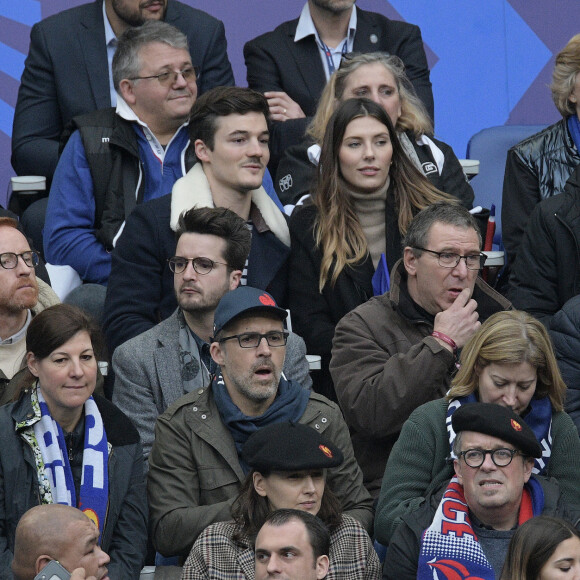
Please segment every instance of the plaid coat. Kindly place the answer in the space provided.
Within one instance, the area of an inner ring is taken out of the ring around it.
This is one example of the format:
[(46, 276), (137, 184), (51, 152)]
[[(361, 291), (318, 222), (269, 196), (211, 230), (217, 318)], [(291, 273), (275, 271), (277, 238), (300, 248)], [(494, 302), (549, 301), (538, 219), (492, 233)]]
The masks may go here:
[[(246, 535), (239, 541), (232, 540), (236, 527), (233, 521), (213, 523), (205, 529), (194, 544), (183, 569), (182, 580), (254, 580), (254, 554), (252, 542)], [(330, 551), (329, 555), (330, 565), (326, 580), (379, 580), (381, 576), (381, 569), (378, 557), (373, 547), (372, 542), (365, 530), (354, 518), (343, 514), (341, 524), (331, 535)]]

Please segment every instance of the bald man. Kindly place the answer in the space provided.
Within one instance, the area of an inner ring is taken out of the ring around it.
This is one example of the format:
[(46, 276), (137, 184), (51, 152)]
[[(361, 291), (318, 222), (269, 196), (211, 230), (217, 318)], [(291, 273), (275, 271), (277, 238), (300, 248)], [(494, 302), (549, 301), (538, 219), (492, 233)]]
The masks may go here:
[(49, 504), (34, 507), (27, 511), (17, 525), (15, 539), (15, 550), (12, 568), (15, 580), (34, 580), (35, 576), (52, 560), (56, 560), (71, 573), (71, 580), (103, 580), (108, 579), (106, 566), (111, 559), (98, 545), (98, 530), (92, 521), (76, 508), (58, 504)]

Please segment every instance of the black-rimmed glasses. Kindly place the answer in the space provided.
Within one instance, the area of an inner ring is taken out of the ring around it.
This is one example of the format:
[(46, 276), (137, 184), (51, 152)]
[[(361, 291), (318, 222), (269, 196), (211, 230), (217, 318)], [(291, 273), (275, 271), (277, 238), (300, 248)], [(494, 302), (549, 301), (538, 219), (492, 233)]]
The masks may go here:
[(197, 75), (195, 67), (190, 67), (179, 71), (168, 71), (155, 75), (131, 77), (127, 80), (138, 80), (157, 79), (160, 84), (165, 87), (169, 87), (175, 84), (180, 74), (187, 83), (192, 80), (196, 80)]
[(289, 333), (285, 331), (272, 331), (265, 334), (255, 333), (246, 333), (225, 337), (218, 340), (219, 344), (232, 339), (237, 339), (240, 347), (243, 348), (254, 348), (258, 347), (262, 339), (266, 339), (268, 346), (273, 347), (281, 347), (286, 345)]
[(476, 449), (469, 449), (460, 453), (459, 452), (459, 457), (463, 457), (464, 461), (469, 467), (478, 468), (484, 463), (486, 455), (490, 455), (493, 462), (497, 467), (507, 467), (512, 461), (514, 456), (520, 452), (514, 449), (500, 448), (492, 450)]
[(177, 256), (168, 259), (168, 264), (171, 271), (176, 274), (179, 274), (185, 271), (189, 262), (191, 262), (195, 271), (201, 275), (209, 274), (214, 268), (216, 264), (228, 266), (228, 264), (211, 260), (211, 259), (203, 257), (198, 257), (193, 259)]
[(437, 256), (439, 266), (446, 268), (456, 268), (461, 259), (465, 260), (466, 267), (470, 270), (479, 270), (483, 269), (487, 256), (483, 253), (480, 252), (467, 255), (461, 255), (456, 253), (446, 252), (439, 252), (420, 247), (412, 247), (414, 249), (430, 253)]
[(31, 268), (35, 268), (39, 263), (39, 254), (34, 251), (28, 251), (19, 254), (11, 252), (0, 253), (0, 266), (5, 269), (13, 269), (17, 267), (18, 263), (18, 258), (21, 257), (25, 265)]

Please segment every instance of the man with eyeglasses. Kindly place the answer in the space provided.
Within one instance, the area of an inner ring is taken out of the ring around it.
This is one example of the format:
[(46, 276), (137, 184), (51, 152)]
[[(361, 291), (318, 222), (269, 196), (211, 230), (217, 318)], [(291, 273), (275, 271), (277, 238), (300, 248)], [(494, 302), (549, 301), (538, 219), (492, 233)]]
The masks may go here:
[(26, 334), (28, 326), (33, 316), (52, 305), (59, 303), (58, 297), (46, 283), (36, 278), (35, 268), (39, 263), (38, 252), (32, 251), (26, 238), (18, 229), (18, 221), (8, 217), (0, 217), (0, 405), (10, 402), (15, 392), (16, 382), (11, 380), (26, 366)]
[[(213, 335), (214, 313), (222, 296), (238, 287), (251, 244), (251, 233), (243, 219), (230, 210), (223, 208), (194, 208), (180, 215), (176, 233), (177, 243), (174, 256), (168, 259), (169, 268), (173, 274), (173, 285), (178, 307), (166, 320), (118, 347), (113, 356), (114, 383), (113, 402), (127, 414), (138, 430), (142, 441), (145, 468), (154, 437), (154, 429), (156, 418), (184, 394), (208, 387), (217, 367), (210, 354), (210, 342)], [(311, 383), (304, 341), (294, 333), (289, 333), (284, 364), (285, 376), (308, 389)]]
[(351, 429), (356, 456), (365, 476), (365, 484), (373, 496), (378, 496), (387, 459), (404, 423), (414, 409), (426, 402), (444, 396), (456, 367), (458, 351), (491, 314), (510, 307), (509, 303), (477, 276), (484, 263), (484, 257), (481, 252), (481, 236), (477, 222), (465, 208), (452, 202), (437, 202), (419, 212), (411, 222), (405, 236), (403, 258), (394, 265), (390, 279), (390, 291), (381, 296), (374, 297), (345, 316), (336, 327), (330, 368), (339, 402)]
[(193, 153), (187, 153), (188, 137), (187, 124), (197, 93), (196, 78), (185, 35), (171, 25), (156, 20), (137, 28), (129, 28), (119, 39), (113, 62), (113, 79), (118, 95), (117, 107), (94, 112), (75, 119), (73, 133), (65, 146), (55, 173), (48, 202), (44, 235), (45, 257), (50, 264), (71, 266), (85, 283), (98, 284), (102, 287), (81, 287), (80, 292), (94, 296), (94, 301), (104, 302), (105, 288), (111, 269), (111, 252), (125, 220), (137, 204), (167, 194), (175, 183), (195, 161)]
[(250, 468), (240, 458), (242, 446), (251, 434), (261, 427), (283, 421), (297, 422), (311, 426), (337, 445), (345, 456), (342, 465), (328, 470), (327, 484), (338, 497), (344, 511), (369, 529), (373, 517), (372, 500), (362, 484), (362, 474), (355, 460), (347, 427), (336, 404), (286, 378), (282, 372), (286, 349), (287, 333), (282, 326), (288, 312), (278, 307), (271, 294), (248, 286), (241, 286), (223, 296), (215, 312), (211, 356), (219, 366), (210, 386), (188, 393), (160, 416), (155, 427), (155, 438), (149, 459), (148, 490), (152, 534), (155, 547), (164, 556), (178, 555), (185, 558), (199, 534), (211, 523), (231, 519), (231, 507)]
[(384, 567), (384, 579), (391, 580), (450, 578), (472, 578), (489, 579), (500, 578), (509, 543), (517, 528), (530, 518), (540, 515), (560, 517), (580, 528), (580, 506), (565, 505), (556, 479), (533, 474), (534, 458), (542, 457), (542, 449), (530, 427), (508, 407), (485, 403), (470, 403), (459, 408), (452, 416), (452, 427), (456, 434), (453, 445), (455, 476), (445, 487), (432, 495), (414, 512), (404, 517), (389, 545)]
[[(140, 205), (129, 217), (113, 253), (111, 274), (108, 285), (105, 312), (105, 330), (110, 353), (124, 342), (150, 328), (173, 312), (176, 305), (173, 290), (173, 277), (166, 260), (175, 255), (175, 230), (181, 213), (193, 207), (227, 207), (245, 220), (252, 233), (251, 249), (242, 273), (241, 283), (267, 290), (283, 305), (287, 303), (288, 259), (290, 252), (290, 237), (286, 217), (267, 193), (263, 185), (269, 154), (268, 105), (263, 95), (244, 87), (218, 87), (201, 96), (192, 109), (189, 124), (190, 148), (199, 160), (187, 174), (176, 182), (171, 193)], [(139, 300), (135, 300), (135, 285), (139, 287)]]
[[(174, 26), (187, 36), (193, 64), (199, 71), (198, 89), (201, 94), (216, 86), (233, 85), (234, 79), (227, 53), (225, 30), (222, 22), (203, 11), (176, 0), (93, 0), (44, 19), (33, 26), (30, 35), (30, 47), (23, 72), (15, 111), (12, 138), (12, 164), (18, 175), (45, 175), (49, 182), (55, 170), (59, 155), (59, 138), (65, 127), (74, 117), (96, 110), (116, 105), (117, 96), (113, 82), (111, 62), (119, 39), (126, 29), (138, 26), (148, 21), (163, 21)], [(60, 2), (60, 7), (73, 4)]]

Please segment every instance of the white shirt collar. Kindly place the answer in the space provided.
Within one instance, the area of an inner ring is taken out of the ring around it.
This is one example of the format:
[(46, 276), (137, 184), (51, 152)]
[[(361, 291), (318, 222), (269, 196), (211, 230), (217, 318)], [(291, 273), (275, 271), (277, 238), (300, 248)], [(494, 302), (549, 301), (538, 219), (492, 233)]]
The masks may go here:
[(105, 2), (103, 1), (102, 7), (104, 24), (105, 36), (106, 45), (109, 46), (113, 41), (116, 43), (117, 38), (112, 28), (107, 16), (105, 6)]
[[(311, 16), (308, 3), (307, 1), (301, 12), (296, 30), (294, 41), (297, 42), (311, 35), (317, 35), (317, 31)], [(354, 36), (356, 32), (357, 22), (357, 14), (356, 7), (353, 6), (349, 23), (349, 30), (348, 37), (350, 42), (354, 41)]]

